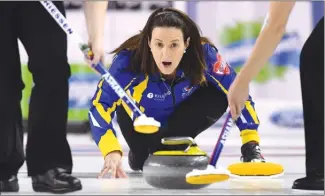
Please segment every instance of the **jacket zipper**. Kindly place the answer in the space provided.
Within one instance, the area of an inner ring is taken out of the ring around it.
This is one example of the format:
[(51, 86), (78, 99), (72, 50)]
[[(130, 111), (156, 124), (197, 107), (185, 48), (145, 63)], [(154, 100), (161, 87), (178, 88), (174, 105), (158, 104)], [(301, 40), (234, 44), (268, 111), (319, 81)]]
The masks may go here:
[(172, 84), (171, 87), (171, 93), (173, 101), (173, 106), (175, 106), (175, 99), (174, 88), (174, 84)]
[(166, 80), (164, 78), (160, 78), (162, 79), (165, 86), (168, 91), (168, 94), (172, 96), (173, 106), (175, 106), (175, 100), (174, 87), (176, 84), (181, 78), (178, 79), (173, 82), (171, 86), (170, 84), (170, 88), (167, 86), (169, 86), (167, 83), (166, 85)]

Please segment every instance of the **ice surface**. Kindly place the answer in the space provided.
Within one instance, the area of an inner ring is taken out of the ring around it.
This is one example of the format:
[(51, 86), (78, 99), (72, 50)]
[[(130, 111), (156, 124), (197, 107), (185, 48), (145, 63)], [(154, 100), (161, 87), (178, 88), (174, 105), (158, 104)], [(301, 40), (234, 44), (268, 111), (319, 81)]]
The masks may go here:
[[(272, 195), (305, 194), (303, 195), (315, 194), (324, 195), (324, 192), (293, 191), (291, 187), (294, 180), (305, 176), (305, 165), (303, 132), (288, 131), (286, 137), (269, 134), (261, 137), (263, 142), (261, 146), (262, 151), (266, 159), (270, 161), (282, 164), (285, 170), (284, 175), (278, 178), (272, 179), (231, 179), (225, 182), (214, 184), (202, 189), (194, 190), (165, 190), (153, 188), (144, 181), (141, 173), (131, 171), (127, 163), (126, 157), (123, 157), (123, 161), (124, 167), (128, 175), (129, 179), (111, 179), (107, 177), (103, 179), (96, 179), (102, 167), (103, 160), (97, 148), (89, 136), (81, 135), (69, 135), (69, 140), (73, 153), (74, 168), (73, 173), (81, 179), (83, 186), (82, 192), (69, 193), (75, 195), (130, 195), (134, 194), (141, 195), (151, 194), (158, 195), (169, 195), (173, 194), (192, 195), (204, 194), (205, 195), (232, 195), (236, 194), (241, 195)], [(234, 131), (227, 142), (219, 162), (220, 166), (226, 167), (231, 164), (238, 162), (240, 157), (240, 141), (239, 134)], [(27, 177), (26, 164), (21, 169), (19, 174), (20, 192), (17, 194), (26, 195), (45, 195), (42, 193), (34, 193), (31, 186), (31, 180)], [(196, 140), (199, 145), (202, 144), (201, 148), (209, 153), (213, 150), (214, 144), (217, 138), (218, 133), (209, 132), (208, 135), (201, 136)], [(127, 155), (128, 147), (122, 141), (125, 151), (125, 155)], [(17, 195), (16, 193), (8, 194), (0, 193), (3, 195)]]

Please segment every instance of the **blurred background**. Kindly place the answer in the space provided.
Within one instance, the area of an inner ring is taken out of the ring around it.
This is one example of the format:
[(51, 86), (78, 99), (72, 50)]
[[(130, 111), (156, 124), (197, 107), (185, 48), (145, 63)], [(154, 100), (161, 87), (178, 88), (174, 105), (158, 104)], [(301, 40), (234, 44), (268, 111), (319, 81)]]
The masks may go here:
[[(200, 27), (203, 35), (209, 37), (216, 45), (220, 52), (232, 67), (239, 70), (247, 58), (260, 31), (268, 8), (268, 2), (244, 1), (118, 1), (109, 1), (105, 30), (105, 45), (107, 53), (120, 44), (126, 39), (141, 30), (154, 9), (161, 7), (174, 7), (187, 13)], [(311, 32), (314, 26), (324, 14), (324, 1), (302, 1), (297, 3), (290, 17), (285, 35), (273, 56), (256, 78), (250, 88), (264, 132), (273, 132), (277, 128), (287, 131), (302, 131), (303, 124), (299, 72), (299, 56), (302, 45)], [(82, 134), (88, 132), (87, 123), (87, 116), (90, 100), (94, 94), (99, 78), (84, 62), (83, 56), (75, 42), (69, 40), (68, 56), (71, 66), (72, 74), (70, 81), (69, 120), (68, 132)], [(87, 41), (87, 34), (83, 10), (82, 1), (65, 1), (67, 19), (80, 35)], [(20, 43), (23, 76), (26, 87), (24, 91), (22, 105), (24, 119), (28, 118), (28, 109), (30, 92), (32, 85), (32, 78), (26, 66), (28, 56)], [(108, 65), (112, 59), (112, 55), (106, 54), (105, 64)], [(215, 126), (219, 126), (224, 120), (220, 119)]]

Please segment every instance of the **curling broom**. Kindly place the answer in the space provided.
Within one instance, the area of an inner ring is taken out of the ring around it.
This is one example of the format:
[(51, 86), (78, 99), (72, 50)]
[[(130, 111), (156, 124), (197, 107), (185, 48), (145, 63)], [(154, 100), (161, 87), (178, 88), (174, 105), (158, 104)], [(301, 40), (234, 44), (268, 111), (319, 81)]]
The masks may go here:
[(230, 177), (230, 173), (227, 169), (217, 166), (217, 163), (223, 148), (228, 135), (232, 126), (233, 122), (230, 112), (229, 113), (226, 118), (226, 120), (223, 126), (218, 140), (216, 144), (208, 165), (206, 169), (202, 170), (195, 169), (188, 173), (187, 172), (186, 179), (187, 183), (192, 184), (210, 184), (218, 182), (227, 181)]

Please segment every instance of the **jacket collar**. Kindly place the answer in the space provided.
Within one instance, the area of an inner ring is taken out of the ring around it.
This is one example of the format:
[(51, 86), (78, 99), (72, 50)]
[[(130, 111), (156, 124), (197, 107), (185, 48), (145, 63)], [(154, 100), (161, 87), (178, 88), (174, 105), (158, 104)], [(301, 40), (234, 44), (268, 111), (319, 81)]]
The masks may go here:
[[(154, 81), (164, 80), (164, 79), (161, 73), (160, 72), (158, 73), (153, 74), (150, 78)], [(176, 70), (176, 78), (175, 78), (176, 80), (181, 78), (185, 77), (185, 74), (183, 70), (179, 68), (179, 69)]]

